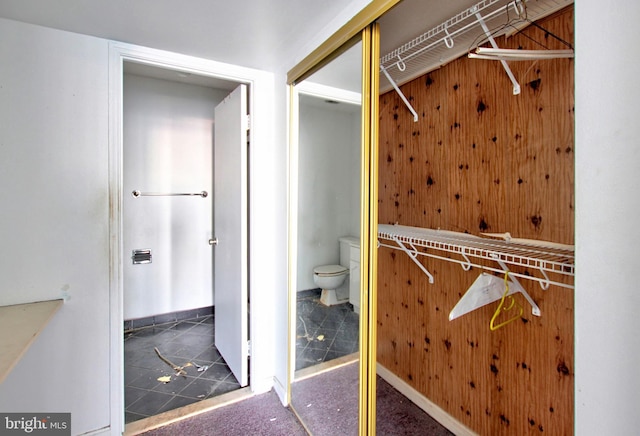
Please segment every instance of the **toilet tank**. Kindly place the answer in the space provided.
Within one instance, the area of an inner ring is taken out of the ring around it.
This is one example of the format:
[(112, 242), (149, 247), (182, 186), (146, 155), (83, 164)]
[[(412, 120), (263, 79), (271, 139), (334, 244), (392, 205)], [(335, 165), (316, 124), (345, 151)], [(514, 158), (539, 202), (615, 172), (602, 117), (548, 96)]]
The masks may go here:
[(340, 246), (340, 265), (350, 269), (350, 261), (351, 249), (352, 245), (359, 246), (359, 238), (351, 236), (347, 236), (339, 238)]

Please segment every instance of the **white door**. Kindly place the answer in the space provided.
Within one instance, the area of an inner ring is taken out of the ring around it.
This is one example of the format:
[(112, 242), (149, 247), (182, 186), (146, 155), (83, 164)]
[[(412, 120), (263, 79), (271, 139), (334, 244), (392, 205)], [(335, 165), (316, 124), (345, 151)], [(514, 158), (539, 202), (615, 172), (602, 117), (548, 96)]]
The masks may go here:
[(215, 108), (214, 179), (214, 236), (215, 330), (215, 345), (242, 387), (248, 385), (248, 322), (247, 249), (248, 245), (247, 226), (247, 97), (246, 85), (240, 85)]

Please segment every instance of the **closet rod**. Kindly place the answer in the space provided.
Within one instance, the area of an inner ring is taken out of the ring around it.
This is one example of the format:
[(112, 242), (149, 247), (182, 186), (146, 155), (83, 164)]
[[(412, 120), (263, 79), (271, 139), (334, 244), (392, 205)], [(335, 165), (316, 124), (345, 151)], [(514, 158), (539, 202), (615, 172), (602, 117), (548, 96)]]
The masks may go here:
[[(504, 273), (504, 268), (499, 268), (490, 266), (475, 262), (469, 262), (466, 260), (455, 259), (451, 257), (438, 255), (430, 252), (422, 252), (417, 250), (412, 254), (417, 254), (423, 256), (458, 264), (467, 272), (471, 266), (486, 271), (494, 272), (500, 274)], [(536, 282), (543, 290), (547, 290), (551, 284), (552, 285), (568, 289), (574, 289), (573, 285), (549, 279), (548, 275), (542, 274), (545, 276), (541, 278), (529, 274), (519, 273), (510, 271), (508, 275)], [(382, 247), (407, 252), (400, 247), (389, 244), (379, 243), (379, 247)], [(413, 262), (417, 264), (419, 262), (416, 257), (411, 256)], [(428, 283), (432, 283), (430, 279)]]
[(207, 191), (202, 191), (198, 193), (162, 193), (146, 192), (142, 192), (138, 190), (134, 190), (131, 195), (136, 198), (143, 196), (199, 196), (203, 198), (207, 197), (208, 195)]
[(573, 50), (568, 49), (564, 50), (532, 50), (506, 49), (479, 47), (475, 49), (475, 51), (468, 54), (469, 58), (477, 59), (515, 61), (540, 60), (564, 58), (574, 58), (575, 54)]

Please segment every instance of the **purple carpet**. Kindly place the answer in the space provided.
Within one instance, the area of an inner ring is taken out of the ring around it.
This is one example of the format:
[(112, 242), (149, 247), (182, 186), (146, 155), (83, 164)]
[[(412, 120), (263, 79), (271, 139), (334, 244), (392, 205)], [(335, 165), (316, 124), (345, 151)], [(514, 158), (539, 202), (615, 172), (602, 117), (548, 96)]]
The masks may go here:
[(292, 405), (313, 436), (332, 436), (336, 435), (351, 436), (358, 434), (358, 361), (293, 383), (291, 387)]
[(198, 436), (221, 435), (227, 436), (270, 435), (283, 436), (308, 435), (303, 427), (290, 409), (284, 407), (273, 390), (267, 393), (259, 395), (216, 409), (195, 416), (185, 420), (143, 433), (147, 436)]
[[(147, 436), (190, 436), (221, 435), (230, 436), (261, 435), (292, 436), (308, 434), (290, 409), (283, 407), (277, 395), (272, 391), (203, 413), (176, 423), (143, 433)], [(292, 385), (292, 405), (313, 436), (349, 436), (358, 434), (358, 361), (297, 382)], [(393, 435), (411, 435), (446, 436), (453, 435), (449, 431), (378, 376), (377, 381), (377, 434), (386, 436)]]
[(379, 377), (377, 379), (377, 407), (376, 426), (377, 434), (382, 435), (416, 435), (447, 436), (453, 434), (394, 388), (384, 380)]
[[(292, 386), (292, 405), (310, 431), (315, 436), (358, 435), (358, 361), (342, 367), (296, 382)], [(445, 428), (385, 381), (378, 376), (377, 381), (377, 410), (376, 429), (378, 435), (418, 435), (447, 436), (453, 434)]]

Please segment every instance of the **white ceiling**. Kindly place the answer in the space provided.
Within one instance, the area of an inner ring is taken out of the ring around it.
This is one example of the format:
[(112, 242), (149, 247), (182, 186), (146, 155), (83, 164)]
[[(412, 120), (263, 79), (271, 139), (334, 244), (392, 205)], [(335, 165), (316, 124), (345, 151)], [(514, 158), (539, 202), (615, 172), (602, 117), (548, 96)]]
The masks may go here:
[(232, 91), (238, 86), (237, 82), (210, 76), (202, 76), (175, 70), (166, 69), (150, 65), (132, 62), (124, 62), (123, 70), (125, 74), (129, 74), (188, 84), (206, 87), (221, 90)]
[[(0, 0), (0, 17), (93, 36), (186, 54), (238, 65), (275, 71), (295, 53), (295, 48), (301, 48), (351, 4), (367, 4), (368, 0), (181, 0)], [(405, 0), (398, 9), (404, 11), (400, 18), (383, 20), (392, 24), (395, 30), (389, 33), (383, 24), (383, 49), (417, 34), (432, 23), (436, 23), (477, 0)]]
[(292, 48), (299, 48), (316, 35), (335, 17), (341, 13), (349, 3), (342, 0), (174, 0), (0, 0), (0, 17), (93, 36), (200, 57), (237, 65), (274, 71), (292, 56)]
[[(335, 18), (356, 5), (362, 8), (369, 0), (145, 0), (0, 0), (0, 17), (88, 35), (205, 58), (227, 63), (271, 71), (286, 72), (292, 61), (299, 59), (315, 47), (307, 47)], [(379, 20), (381, 31), (381, 56), (474, 5), (479, 0), (404, 0)], [(333, 74), (317, 74), (314, 78), (327, 85), (359, 92), (359, 80), (360, 58), (357, 52), (351, 51), (332, 64)], [(571, 4), (573, 0), (528, 0), (531, 5), (547, 1)], [(137, 74), (148, 74), (143, 69), (131, 64), (132, 71)], [(467, 47), (460, 45), (455, 48), (462, 51), (456, 56), (466, 53)], [(176, 78), (177, 80), (194, 82), (195, 78)], [(232, 86), (227, 83), (219, 83), (219, 87)]]

